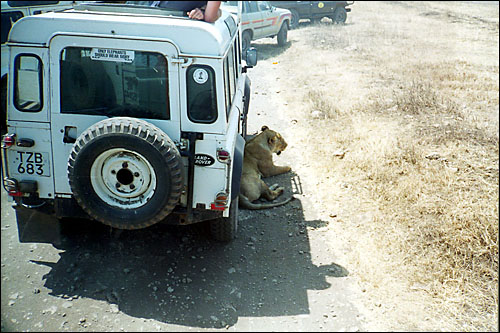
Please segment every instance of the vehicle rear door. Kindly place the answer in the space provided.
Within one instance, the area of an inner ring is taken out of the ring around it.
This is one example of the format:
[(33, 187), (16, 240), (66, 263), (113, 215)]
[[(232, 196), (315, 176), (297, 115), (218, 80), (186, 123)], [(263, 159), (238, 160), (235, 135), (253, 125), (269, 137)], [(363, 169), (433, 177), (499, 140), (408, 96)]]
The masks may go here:
[(8, 134), (15, 134), (16, 145), (7, 149), (7, 174), (18, 181), (36, 181), (36, 188), (41, 198), (53, 198), (54, 193), (53, 172), (51, 150), (49, 115), (50, 105), (50, 91), (47, 83), (49, 74), (48, 61), (48, 48), (29, 48), (12, 46), (10, 50), (10, 67), (8, 97)]
[(100, 38), (65, 36), (56, 36), (51, 41), (50, 52), (52, 104), (51, 108), (52, 138), (54, 157), (55, 188), (57, 193), (71, 193), (67, 175), (67, 162), (74, 143), (78, 136), (89, 127), (101, 120), (112, 117), (125, 116), (143, 119), (159, 127), (177, 144), (180, 140), (180, 120), (178, 87), (179, 81), (179, 61), (176, 47), (172, 43), (108, 38)]

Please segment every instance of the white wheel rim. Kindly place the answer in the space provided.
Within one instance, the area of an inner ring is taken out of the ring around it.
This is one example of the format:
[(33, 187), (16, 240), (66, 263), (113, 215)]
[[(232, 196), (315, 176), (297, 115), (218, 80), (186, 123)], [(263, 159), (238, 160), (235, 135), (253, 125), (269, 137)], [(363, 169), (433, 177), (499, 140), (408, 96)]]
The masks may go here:
[(106, 203), (111, 206), (126, 209), (134, 209), (143, 206), (148, 202), (155, 192), (156, 188), (156, 175), (152, 166), (142, 155), (136, 152), (119, 148), (115, 148), (102, 153), (95, 160), (91, 168), (91, 184), (96, 194)]

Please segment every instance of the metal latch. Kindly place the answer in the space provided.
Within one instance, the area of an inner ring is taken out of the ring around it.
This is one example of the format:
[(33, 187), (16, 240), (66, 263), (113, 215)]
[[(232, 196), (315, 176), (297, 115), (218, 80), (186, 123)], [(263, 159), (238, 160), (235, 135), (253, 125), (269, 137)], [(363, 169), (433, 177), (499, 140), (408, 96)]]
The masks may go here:
[(182, 66), (180, 67), (184, 67), (184, 68), (189, 66), (193, 63), (193, 59), (191, 58), (172, 58), (170, 63), (179, 64)]

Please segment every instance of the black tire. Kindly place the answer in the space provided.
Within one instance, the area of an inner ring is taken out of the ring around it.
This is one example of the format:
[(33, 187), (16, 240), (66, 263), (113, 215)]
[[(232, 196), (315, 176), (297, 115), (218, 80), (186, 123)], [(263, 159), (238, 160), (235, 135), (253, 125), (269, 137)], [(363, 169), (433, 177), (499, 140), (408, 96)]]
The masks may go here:
[(147, 227), (161, 221), (170, 214), (179, 201), (183, 185), (181, 156), (174, 143), (165, 133), (155, 126), (143, 120), (125, 117), (118, 117), (100, 121), (89, 128), (79, 136), (70, 155), (68, 166), (69, 182), (76, 201), (89, 216), (102, 223), (118, 229), (138, 229)]
[(279, 46), (283, 46), (286, 45), (287, 41), (288, 26), (289, 25), (285, 22), (284, 21), (277, 36), (277, 42)]
[(343, 24), (346, 22), (347, 16), (347, 12), (345, 8), (343, 7), (337, 7), (334, 12), (333, 16), (331, 17), (334, 23), (339, 24)]
[(251, 43), (251, 34), (249, 31), (245, 31), (242, 35), (242, 52), (244, 56), (245, 61), (246, 59), (246, 52), (249, 47), (250, 47)]
[(290, 9), (291, 13), (290, 29), (294, 29), (298, 27), (299, 25), (300, 16), (299, 15), (296, 9)]
[(221, 217), (215, 220), (209, 221), (210, 225), (210, 233), (213, 239), (220, 242), (229, 242), (233, 240), (236, 236), (238, 227), (238, 218), (239, 212), (238, 197), (231, 202), (229, 218)]

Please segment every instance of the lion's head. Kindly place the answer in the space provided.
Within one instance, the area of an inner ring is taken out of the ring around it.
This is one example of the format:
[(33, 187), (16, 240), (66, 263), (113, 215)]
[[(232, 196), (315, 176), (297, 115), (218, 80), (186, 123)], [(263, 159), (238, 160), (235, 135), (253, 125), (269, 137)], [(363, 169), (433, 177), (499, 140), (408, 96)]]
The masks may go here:
[(287, 145), (286, 141), (284, 139), (281, 135), (281, 134), (268, 128), (267, 126), (264, 126), (261, 128), (262, 132), (266, 132), (267, 141), (271, 152), (276, 153), (277, 155), (281, 155), (279, 154), (286, 149)]

